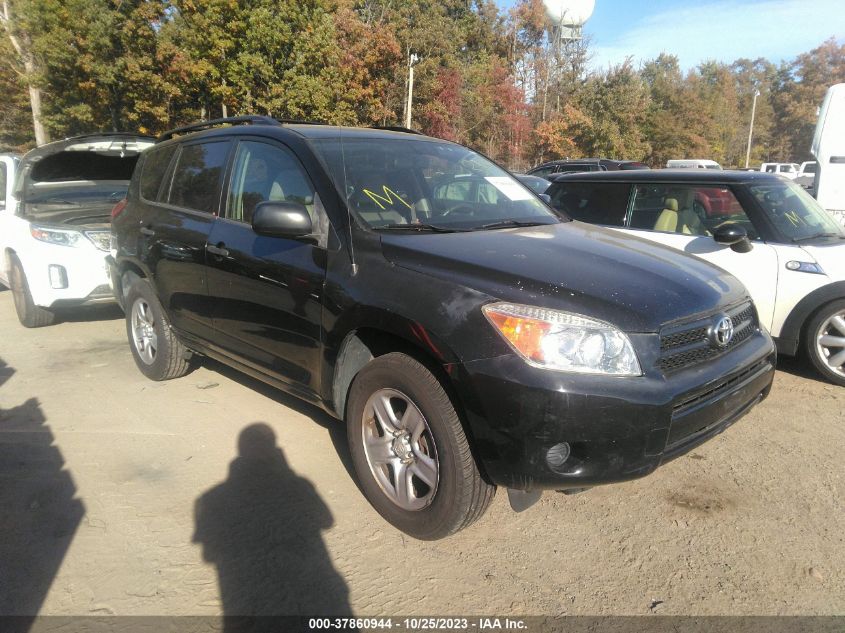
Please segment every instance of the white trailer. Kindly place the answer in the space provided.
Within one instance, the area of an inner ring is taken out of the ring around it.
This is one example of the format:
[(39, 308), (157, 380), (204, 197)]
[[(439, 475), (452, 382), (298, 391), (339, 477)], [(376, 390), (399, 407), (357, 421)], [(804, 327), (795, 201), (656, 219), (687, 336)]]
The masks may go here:
[(831, 86), (828, 90), (820, 110), (811, 151), (818, 161), (818, 170), (815, 181), (815, 196), (820, 205), (834, 215), (845, 225), (845, 83)]

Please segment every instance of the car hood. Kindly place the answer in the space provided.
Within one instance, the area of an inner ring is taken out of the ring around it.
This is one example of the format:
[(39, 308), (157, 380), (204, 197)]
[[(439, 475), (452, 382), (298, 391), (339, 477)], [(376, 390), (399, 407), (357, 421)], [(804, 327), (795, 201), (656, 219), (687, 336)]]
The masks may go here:
[(748, 295), (743, 285), (727, 272), (699, 259), (639, 238), (580, 222), (568, 222), (534, 227), (447, 234), (390, 234), (381, 236), (385, 258), (396, 265), (425, 274), (437, 276), (485, 293), (496, 299), (570, 311), (606, 321), (628, 332), (656, 332), (665, 324), (697, 315), (707, 314), (740, 301)]
[(65, 226), (69, 228), (88, 229), (104, 229), (110, 227), (110, 216), (113, 203), (104, 205), (91, 205), (70, 209), (65, 208), (56, 210), (49, 210), (45, 207), (35, 210), (28, 208), (24, 217), (31, 222), (51, 226)]

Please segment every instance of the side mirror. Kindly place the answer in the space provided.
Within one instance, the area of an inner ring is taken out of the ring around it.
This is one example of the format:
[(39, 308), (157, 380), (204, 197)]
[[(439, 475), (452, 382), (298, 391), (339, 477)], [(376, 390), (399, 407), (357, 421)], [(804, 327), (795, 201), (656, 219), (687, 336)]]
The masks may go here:
[(257, 234), (266, 236), (290, 238), (302, 238), (312, 234), (312, 225), (310, 217), (304, 205), (295, 202), (281, 201), (270, 201), (257, 204), (253, 214), (252, 227)]
[(740, 253), (746, 253), (751, 251), (753, 247), (748, 237), (746, 229), (739, 224), (731, 223), (726, 223), (717, 228), (713, 236), (714, 241), (718, 243), (730, 246), (733, 251)]
[(538, 196), (544, 203), (550, 206), (551, 206), (551, 204), (552, 200), (550, 195), (543, 193), (539, 193)]

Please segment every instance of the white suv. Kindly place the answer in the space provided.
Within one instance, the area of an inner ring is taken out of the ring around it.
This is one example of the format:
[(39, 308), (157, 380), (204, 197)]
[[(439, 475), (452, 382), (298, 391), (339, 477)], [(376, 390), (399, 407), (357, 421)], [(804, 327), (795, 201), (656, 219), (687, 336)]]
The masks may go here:
[(575, 174), (553, 177), (546, 194), (550, 196), (552, 206), (577, 220), (608, 226), (697, 256), (725, 269), (744, 283), (757, 306), (760, 321), (775, 336), (780, 354), (796, 355), (800, 350), (827, 379), (845, 387), (845, 230), (798, 184), (769, 173), (733, 171), (687, 170), (655, 170), (651, 171)]
[(55, 322), (55, 309), (114, 301), (105, 260), (110, 248), (110, 211), (124, 197), (139, 153), (153, 144), (153, 139), (133, 134), (109, 134), (81, 136), (45, 145), (29, 152), (19, 162), (3, 161), (6, 180), (15, 184), (5, 191), (6, 198), (0, 210), (0, 282), (12, 289), (18, 319), (25, 327), (41, 327)]

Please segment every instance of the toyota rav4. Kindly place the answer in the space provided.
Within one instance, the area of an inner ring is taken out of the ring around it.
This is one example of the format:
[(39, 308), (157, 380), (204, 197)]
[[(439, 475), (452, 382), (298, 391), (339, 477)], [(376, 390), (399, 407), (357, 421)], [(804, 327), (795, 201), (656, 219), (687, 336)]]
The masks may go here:
[(767, 396), (772, 380), (776, 353), (744, 288), (734, 277), (703, 261), (643, 240), (560, 217), (507, 172), (466, 147), (405, 131), (284, 123), (259, 116), (189, 126), (164, 135), (156, 146), (142, 155), (125, 200), (114, 209), (111, 266), (114, 289), (125, 310), (129, 345), (139, 370), (153, 380), (173, 379), (189, 371), (191, 355), (211, 356), (327, 410), (346, 424), (352, 460), (364, 494), (383, 518), (419, 539), (438, 539), (467, 526), (483, 515), (498, 486), (506, 487), (515, 510), (528, 506), (545, 490), (573, 491), (643, 476), (725, 429)]

